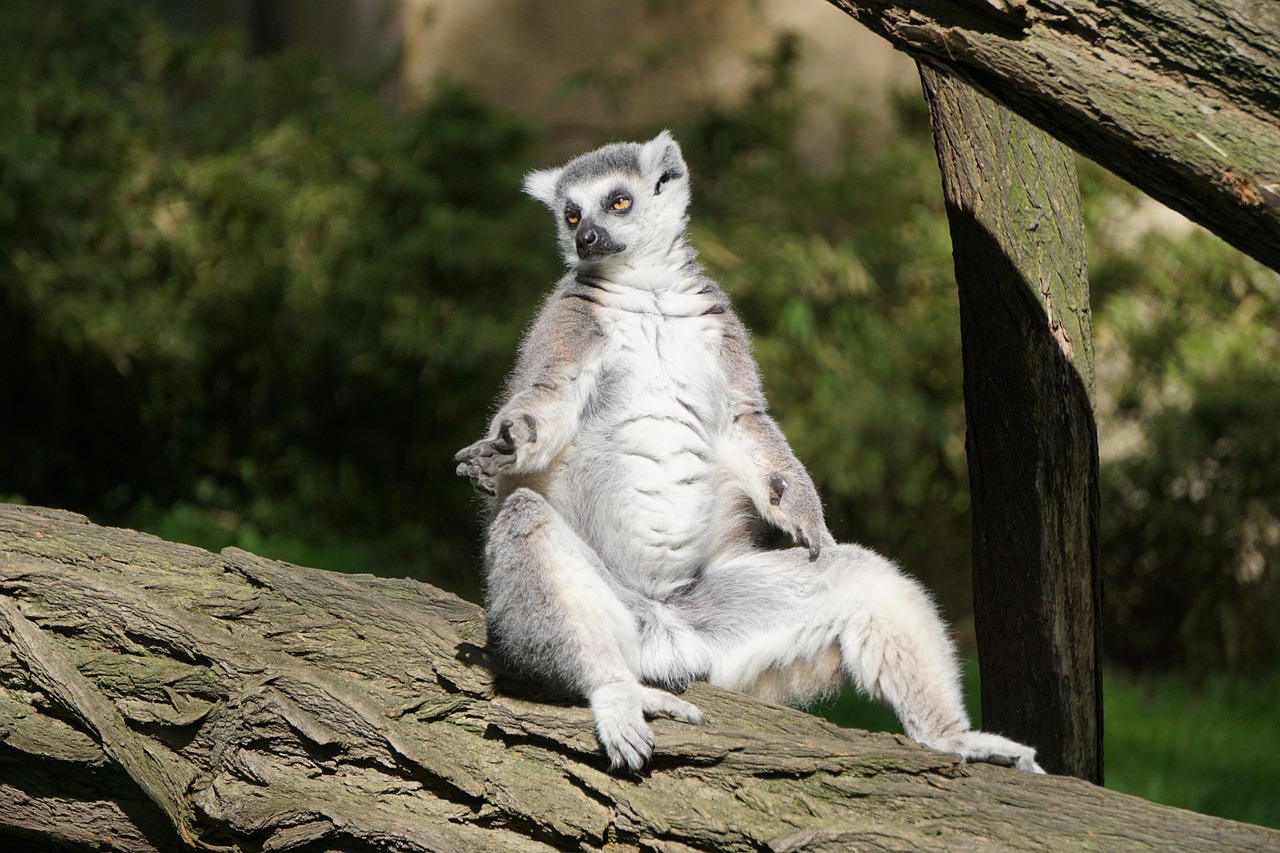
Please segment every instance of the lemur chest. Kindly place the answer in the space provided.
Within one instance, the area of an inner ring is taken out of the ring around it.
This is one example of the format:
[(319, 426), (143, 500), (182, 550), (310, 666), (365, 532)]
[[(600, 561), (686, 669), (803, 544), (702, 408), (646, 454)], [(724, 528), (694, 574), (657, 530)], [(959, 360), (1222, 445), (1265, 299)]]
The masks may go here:
[(726, 469), (721, 458), (731, 424), (731, 391), (722, 360), (723, 324), (711, 301), (704, 297), (654, 304), (658, 311), (602, 310), (598, 314), (603, 340), (597, 393), (584, 420), (562, 482), (572, 497), (565, 515), (606, 562), (636, 586), (655, 596), (684, 584), (705, 561), (714, 545)]
[(656, 312), (617, 310), (604, 313), (605, 344), (602, 352), (599, 406), (595, 426), (655, 456), (672, 459), (685, 451), (711, 444), (728, 426), (730, 394), (721, 356), (723, 325), (718, 315), (702, 313), (711, 303), (694, 295), (665, 304), (658, 294)]

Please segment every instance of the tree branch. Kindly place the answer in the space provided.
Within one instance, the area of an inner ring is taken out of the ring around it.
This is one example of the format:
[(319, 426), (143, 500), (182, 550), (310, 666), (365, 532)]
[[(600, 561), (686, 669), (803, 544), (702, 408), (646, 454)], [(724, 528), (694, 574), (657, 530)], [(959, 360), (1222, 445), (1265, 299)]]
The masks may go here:
[(1067, 144), (1274, 269), (1280, 270), (1280, 6), (1265, 0), (991, 0), (916, 0), (829, 0), (901, 50), (972, 85)]

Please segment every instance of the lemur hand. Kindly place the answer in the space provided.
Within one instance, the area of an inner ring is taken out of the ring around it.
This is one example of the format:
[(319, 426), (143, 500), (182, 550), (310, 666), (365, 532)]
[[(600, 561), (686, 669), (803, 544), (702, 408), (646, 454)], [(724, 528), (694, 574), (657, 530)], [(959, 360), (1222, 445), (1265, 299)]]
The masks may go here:
[(806, 482), (807, 488), (793, 488), (787, 477), (781, 473), (774, 473), (769, 480), (769, 494), (770, 504), (777, 509), (781, 522), (778, 526), (790, 535), (797, 543), (809, 550), (811, 560), (816, 560), (823, 548), (834, 544), (834, 540), (826, 528), (820, 502), (811, 483)]
[(455, 460), (459, 462), (455, 473), (470, 478), (476, 490), (489, 495), (495, 494), (496, 490), (493, 479), (500, 471), (516, 461), (521, 448), (537, 440), (536, 419), (531, 415), (525, 413), (501, 420), (495, 437), (480, 440), (455, 454)]

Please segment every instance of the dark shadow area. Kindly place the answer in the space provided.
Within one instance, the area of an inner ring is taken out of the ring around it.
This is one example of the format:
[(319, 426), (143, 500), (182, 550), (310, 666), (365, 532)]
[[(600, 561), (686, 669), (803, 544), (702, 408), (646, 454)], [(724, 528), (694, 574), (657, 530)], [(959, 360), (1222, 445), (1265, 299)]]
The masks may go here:
[[(1096, 426), (1087, 388), (1050, 328), (1045, 309), (1033, 296), (1037, 286), (1027, 281), (996, 238), (971, 213), (949, 208), (959, 284), (965, 374), (966, 442), (973, 499), (974, 598), (985, 728), (1037, 745), (1043, 766), (1052, 774), (1078, 764), (1079, 758), (1064, 762), (1064, 750), (1084, 739), (1101, 741), (1101, 633), (1098, 537), (1098, 463)], [(1101, 783), (1101, 766), (1094, 780)]]
[[(130, 777), (110, 764), (91, 769), (78, 765), (71, 769), (51, 760), (34, 760), (28, 753), (18, 753), (5, 746), (0, 751), (0, 775), (8, 785), (35, 801), (46, 801), (53, 810), (59, 809), (66, 802), (102, 803), (101, 809), (117, 808), (122, 814), (120, 829), (128, 828), (138, 832), (144, 840), (159, 851), (179, 851), (188, 849), (163, 813), (136, 785)], [(86, 843), (54, 843), (47, 832), (39, 831), (29, 833), (11, 826), (0, 827), (0, 848), (13, 851), (80, 851), (102, 848)], [(102, 801), (103, 791), (114, 792), (109, 804)], [(10, 764), (15, 761), (23, 763), (20, 775)], [(93, 837), (93, 831), (86, 827), (85, 839)], [(112, 838), (118, 845), (123, 839)]]
[(122, 373), (102, 352), (87, 347), (77, 348), (43, 334), (37, 317), (28, 304), (0, 278), (0, 375), (4, 414), (0, 419), (0, 480), (6, 493), (19, 495), (28, 503), (83, 509), (123, 504), (142, 490), (165, 490), (155, 476), (156, 448), (141, 419), (142, 398), (136, 382)]

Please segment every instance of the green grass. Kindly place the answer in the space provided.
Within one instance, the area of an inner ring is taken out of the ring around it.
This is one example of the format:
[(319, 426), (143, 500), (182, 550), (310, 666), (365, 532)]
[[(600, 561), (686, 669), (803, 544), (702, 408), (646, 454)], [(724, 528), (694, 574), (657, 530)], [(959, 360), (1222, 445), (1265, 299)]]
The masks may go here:
[[(1104, 759), (1106, 787), (1154, 801), (1231, 819), (1280, 828), (1280, 673), (1254, 680), (1220, 675), (1194, 682), (1179, 674), (1133, 676), (1109, 671), (1104, 682)], [(893, 714), (883, 705), (869, 701), (850, 690), (811, 709), (838, 725), (879, 731), (902, 732)], [(979, 718), (977, 665), (967, 661), (964, 682), (967, 703), (976, 722)]]
[(1106, 786), (1155, 801), (1247, 822), (1280, 828), (1280, 674), (1249, 680), (1218, 675), (1193, 684), (1181, 676), (1130, 676), (1110, 672), (1104, 684), (1105, 721), (1104, 739)]

